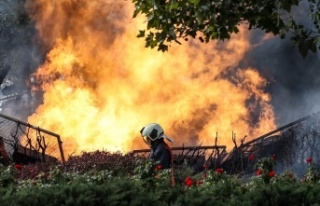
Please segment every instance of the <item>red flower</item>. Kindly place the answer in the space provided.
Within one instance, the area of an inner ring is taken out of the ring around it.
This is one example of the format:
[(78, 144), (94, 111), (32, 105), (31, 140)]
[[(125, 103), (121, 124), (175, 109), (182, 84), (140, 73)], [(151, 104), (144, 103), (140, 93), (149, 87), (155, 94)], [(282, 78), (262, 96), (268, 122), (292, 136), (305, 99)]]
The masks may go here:
[(274, 177), (276, 175), (275, 171), (270, 171), (268, 174), (269, 177)]
[(276, 160), (276, 155), (274, 153), (272, 156), (273, 161), (274, 160)]
[(248, 158), (251, 162), (254, 158), (254, 155), (252, 154), (251, 153), (248, 157)]
[(24, 167), (23, 166), (19, 164), (15, 164), (15, 166), (14, 167), (19, 170), (20, 170)]
[(220, 174), (224, 173), (223, 172), (223, 169), (221, 168), (216, 168), (215, 171), (215, 173)]
[(154, 170), (155, 171), (161, 170), (163, 168), (161, 164), (160, 164), (156, 166)]
[(308, 157), (306, 161), (307, 163), (311, 163), (312, 161), (312, 157)]
[(187, 176), (189, 177), (186, 177), (185, 181), (185, 185), (188, 187), (192, 186), (193, 184), (193, 179), (192, 181), (191, 177)]
[(256, 171), (256, 175), (261, 175), (263, 173), (261, 169), (259, 169)]

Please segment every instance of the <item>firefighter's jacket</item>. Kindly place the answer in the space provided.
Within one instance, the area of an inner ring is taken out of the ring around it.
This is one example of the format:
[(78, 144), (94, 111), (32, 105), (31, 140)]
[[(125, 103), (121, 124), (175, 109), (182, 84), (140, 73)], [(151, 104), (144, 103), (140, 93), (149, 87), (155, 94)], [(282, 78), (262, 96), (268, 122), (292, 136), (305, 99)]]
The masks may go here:
[(159, 161), (159, 165), (160, 163), (163, 169), (167, 169), (171, 167), (171, 152), (169, 146), (165, 143), (163, 139), (158, 139), (158, 140), (151, 142), (151, 150), (149, 158), (152, 160), (157, 161)]

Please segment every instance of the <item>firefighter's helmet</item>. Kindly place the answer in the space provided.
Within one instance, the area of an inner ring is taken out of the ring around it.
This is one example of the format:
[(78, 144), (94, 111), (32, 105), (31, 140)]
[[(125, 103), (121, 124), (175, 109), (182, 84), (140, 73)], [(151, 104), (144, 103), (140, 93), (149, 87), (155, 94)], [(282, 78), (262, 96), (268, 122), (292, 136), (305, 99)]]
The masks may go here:
[(172, 141), (174, 140), (164, 134), (164, 130), (163, 129), (159, 124), (155, 123), (151, 123), (147, 125), (140, 130), (141, 136), (142, 136), (144, 141), (145, 141), (149, 146), (153, 140), (154, 141), (158, 139), (165, 138), (169, 140), (170, 142), (174, 142)]

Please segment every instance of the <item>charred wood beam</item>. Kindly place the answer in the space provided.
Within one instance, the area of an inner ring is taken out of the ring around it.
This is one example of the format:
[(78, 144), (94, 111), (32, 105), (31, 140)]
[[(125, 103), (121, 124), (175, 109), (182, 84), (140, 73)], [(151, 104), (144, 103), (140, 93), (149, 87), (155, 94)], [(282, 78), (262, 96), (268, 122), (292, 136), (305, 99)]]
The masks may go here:
[[(210, 151), (211, 149), (211, 153), (208, 158), (204, 163), (210, 165), (214, 164), (215, 165), (221, 162), (222, 157), (226, 152), (226, 146), (220, 146), (214, 145), (216, 146), (194, 146), (172, 147), (171, 150), (176, 151), (182, 151), (177, 154), (175, 154), (174, 160), (177, 164), (181, 163), (181, 161), (186, 159), (190, 160), (194, 160), (198, 158), (202, 155), (203, 156), (205, 156), (206, 151)], [(136, 155), (144, 155), (144, 156), (150, 153), (150, 149), (141, 149), (139, 150), (135, 150), (131, 151), (131, 154)]]
[[(173, 147), (170, 149), (174, 151), (179, 150), (191, 150), (189, 151), (198, 150), (206, 150), (210, 149), (221, 150), (225, 150), (226, 148), (226, 146), (186, 146), (182, 147)], [(138, 150), (133, 150), (132, 153), (146, 153), (150, 152), (150, 149), (142, 149)]]
[(34, 126), (27, 123), (14, 118), (8, 116), (3, 114), (0, 114), (0, 117), (2, 117), (6, 119), (8, 119), (15, 122), (19, 124), (21, 124), (27, 127), (29, 127), (33, 129), (41, 131), (56, 137), (60, 136), (59, 135), (50, 131)]
[(320, 110), (319, 112), (309, 115), (306, 116), (299, 119), (288, 124), (278, 128), (257, 138), (254, 139), (244, 144), (244, 145), (248, 145), (258, 141), (262, 140), (267, 137), (275, 133), (291, 127), (314, 116), (320, 114)]

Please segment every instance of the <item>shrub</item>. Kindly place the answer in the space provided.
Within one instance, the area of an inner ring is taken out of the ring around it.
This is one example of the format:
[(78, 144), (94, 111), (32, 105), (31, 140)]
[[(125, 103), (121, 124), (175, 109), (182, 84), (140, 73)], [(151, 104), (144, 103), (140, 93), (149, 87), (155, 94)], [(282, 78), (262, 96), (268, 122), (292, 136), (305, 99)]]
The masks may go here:
[[(196, 173), (186, 165), (175, 169), (174, 173), (175, 185), (172, 184), (172, 169), (163, 169), (158, 163), (142, 158), (129, 157), (124, 155), (122, 161), (120, 154), (103, 153), (106, 161), (95, 155), (100, 153), (86, 154), (82, 157), (75, 158), (64, 165), (53, 165), (41, 164), (0, 166), (0, 199), (1, 205), (89, 205), (239, 205), (317, 205), (320, 195), (319, 174), (311, 159), (307, 160), (308, 167), (304, 179), (300, 181), (296, 179), (294, 174), (289, 171), (277, 175), (273, 172), (276, 165), (276, 160), (274, 156), (260, 159), (255, 166), (258, 173), (247, 179), (228, 174), (221, 167), (209, 169), (205, 165), (202, 172)], [(112, 157), (116, 159), (120, 165), (124, 165), (124, 171), (120, 171)], [(94, 167), (89, 164), (91, 158), (93, 158)], [(125, 162), (135, 160), (129, 163)]]

